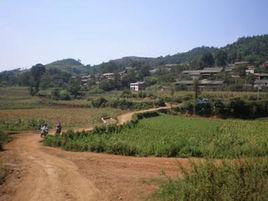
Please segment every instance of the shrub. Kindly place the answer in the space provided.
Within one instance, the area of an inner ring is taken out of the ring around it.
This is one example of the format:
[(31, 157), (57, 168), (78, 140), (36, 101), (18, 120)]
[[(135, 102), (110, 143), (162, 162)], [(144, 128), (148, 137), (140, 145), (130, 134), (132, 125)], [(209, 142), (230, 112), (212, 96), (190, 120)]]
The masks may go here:
[(196, 105), (196, 114), (202, 116), (210, 116), (212, 113), (212, 104), (210, 102), (206, 101), (204, 102), (198, 102)]
[(121, 93), (120, 97), (125, 98), (132, 98), (134, 94), (131, 94), (133, 93), (129, 90), (125, 90)]
[(4, 144), (5, 144), (11, 140), (11, 139), (8, 134), (7, 134), (2, 131), (0, 131), (0, 151), (3, 151), (3, 148)]
[(187, 200), (189, 201), (206, 200), (229, 201), (236, 201), (267, 200), (268, 190), (268, 163), (267, 159), (259, 159), (257, 160), (251, 160), (234, 163), (223, 162), (223, 164), (217, 165), (215, 163), (209, 162), (199, 165), (193, 164), (193, 169), (191, 173), (181, 168), (183, 175), (183, 179), (179, 178), (175, 180), (170, 180), (161, 185), (160, 189), (153, 195), (152, 200), (159, 200), (172, 201), (176, 200), (181, 201)]
[(100, 107), (105, 107), (105, 105), (108, 101), (104, 98), (102, 97), (98, 97), (100, 98), (96, 98), (91, 101), (92, 106), (95, 107), (99, 108)]
[(157, 99), (154, 103), (156, 107), (162, 107), (166, 106), (164, 99), (160, 98), (157, 98)]
[(62, 100), (70, 100), (71, 98), (70, 94), (68, 90), (61, 90), (59, 93), (59, 99)]
[(221, 116), (225, 116), (225, 106), (223, 102), (219, 99), (218, 99), (214, 101), (213, 104), (213, 111), (214, 115)]

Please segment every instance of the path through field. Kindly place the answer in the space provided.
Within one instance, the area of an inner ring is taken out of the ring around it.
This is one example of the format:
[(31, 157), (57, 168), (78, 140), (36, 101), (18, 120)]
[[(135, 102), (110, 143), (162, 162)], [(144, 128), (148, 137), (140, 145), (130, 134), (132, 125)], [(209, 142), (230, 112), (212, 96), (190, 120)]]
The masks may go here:
[[(77, 200), (81, 201), (100, 200), (144, 200), (152, 191), (156, 189), (159, 179), (164, 179), (167, 177), (161, 173), (165, 171), (166, 175), (173, 176), (178, 174), (177, 168), (179, 163), (184, 167), (188, 169), (191, 165), (189, 159), (177, 159), (157, 158), (151, 157), (143, 158), (120, 156), (106, 154), (88, 153), (69, 152), (56, 148), (45, 147), (41, 144), (39, 135), (35, 134), (20, 134), (10, 143), (6, 147), (4, 154), (5, 158), (16, 158), (16, 160), (8, 160), (15, 169), (20, 170), (18, 174), (11, 174), (5, 185), (1, 187), (0, 194), (0, 200), (25, 201), (54, 201)], [(120, 117), (119, 122), (123, 123), (131, 119), (132, 113)]]

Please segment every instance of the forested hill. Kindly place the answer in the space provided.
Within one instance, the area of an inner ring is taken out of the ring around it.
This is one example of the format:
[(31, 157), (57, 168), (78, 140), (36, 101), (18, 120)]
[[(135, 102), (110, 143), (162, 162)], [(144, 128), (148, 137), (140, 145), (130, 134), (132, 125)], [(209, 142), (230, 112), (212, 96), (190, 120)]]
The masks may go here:
[(239, 38), (236, 42), (232, 43), (220, 48), (202, 46), (202, 47), (195, 48), (187, 52), (174, 54), (175, 55), (169, 55), (162, 57), (153, 58), (139, 57), (124, 57), (120, 59), (112, 60), (111, 61), (94, 66), (95, 68), (99, 69), (103, 72), (110, 72), (121, 69), (128, 66), (144, 66), (153, 67), (166, 64), (186, 64), (190, 67), (198, 67), (201, 57), (205, 54), (212, 54), (215, 58), (218, 54), (222, 54), (226, 55), (226, 63), (232, 63), (236, 61), (247, 61), (260, 63), (264, 61), (268, 60), (268, 35), (261, 35), (259, 36), (245, 37)]
[(89, 67), (87, 66), (85, 66), (78, 60), (73, 59), (69, 58), (70, 59), (65, 59), (56, 61), (45, 65), (47, 69), (54, 69), (61, 70), (67, 73), (73, 74), (77, 74), (86, 73), (89, 71)]

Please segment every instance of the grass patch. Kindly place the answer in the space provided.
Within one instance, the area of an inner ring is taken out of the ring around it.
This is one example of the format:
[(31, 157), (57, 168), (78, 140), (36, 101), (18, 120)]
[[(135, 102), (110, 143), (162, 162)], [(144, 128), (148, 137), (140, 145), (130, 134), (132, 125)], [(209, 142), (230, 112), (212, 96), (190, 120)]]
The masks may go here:
[(196, 157), (219, 158), (259, 157), (268, 155), (268, 126), (267, 121), (222, 120), (217, 119), (191, 118), (181, 116), (163, 115), (157, 117), (141, 120), (131, 126), (126, 126), (119, 129), (112, 128), (108, 131), (102, 130), (89, 135), (86, 133), (74, 133), (70, 132), (63, 136), (58, 138), (50, 136), (45, 140), (45, 145), (60, 146), (67, 150), (80, 151), (85, 151), (104, 152), (124, 155), (147, 156), (182, 157)]
[(220, 165), (215, 165), (215, 163), (209, 162), (199, 165), (193, 165), (193, 170), (190, 172), (182, 170), (183, 174), (183, 178), (178, 178), (174, 180), (171, 179), (160, 186), (159, 190), (154, 193), (150, 200), (165, 201), (215, 201), (213, 200), (222, 201), (247, 201), (256, 200), (261, 201), (267, 200), (268, 196), (268, 160), (266, 159), (251, 160), (232, 163), (228, 162), (224, 162)]

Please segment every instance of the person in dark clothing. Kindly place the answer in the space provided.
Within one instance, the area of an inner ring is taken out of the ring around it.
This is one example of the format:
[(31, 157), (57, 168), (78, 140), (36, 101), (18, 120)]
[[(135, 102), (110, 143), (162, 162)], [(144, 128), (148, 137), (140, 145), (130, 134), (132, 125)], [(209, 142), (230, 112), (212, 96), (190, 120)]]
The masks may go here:
[(61, 123), (59, 120), (56, 125), (56, 134), (55, 132), (56, 135), (60, 135), (62, 128)]

